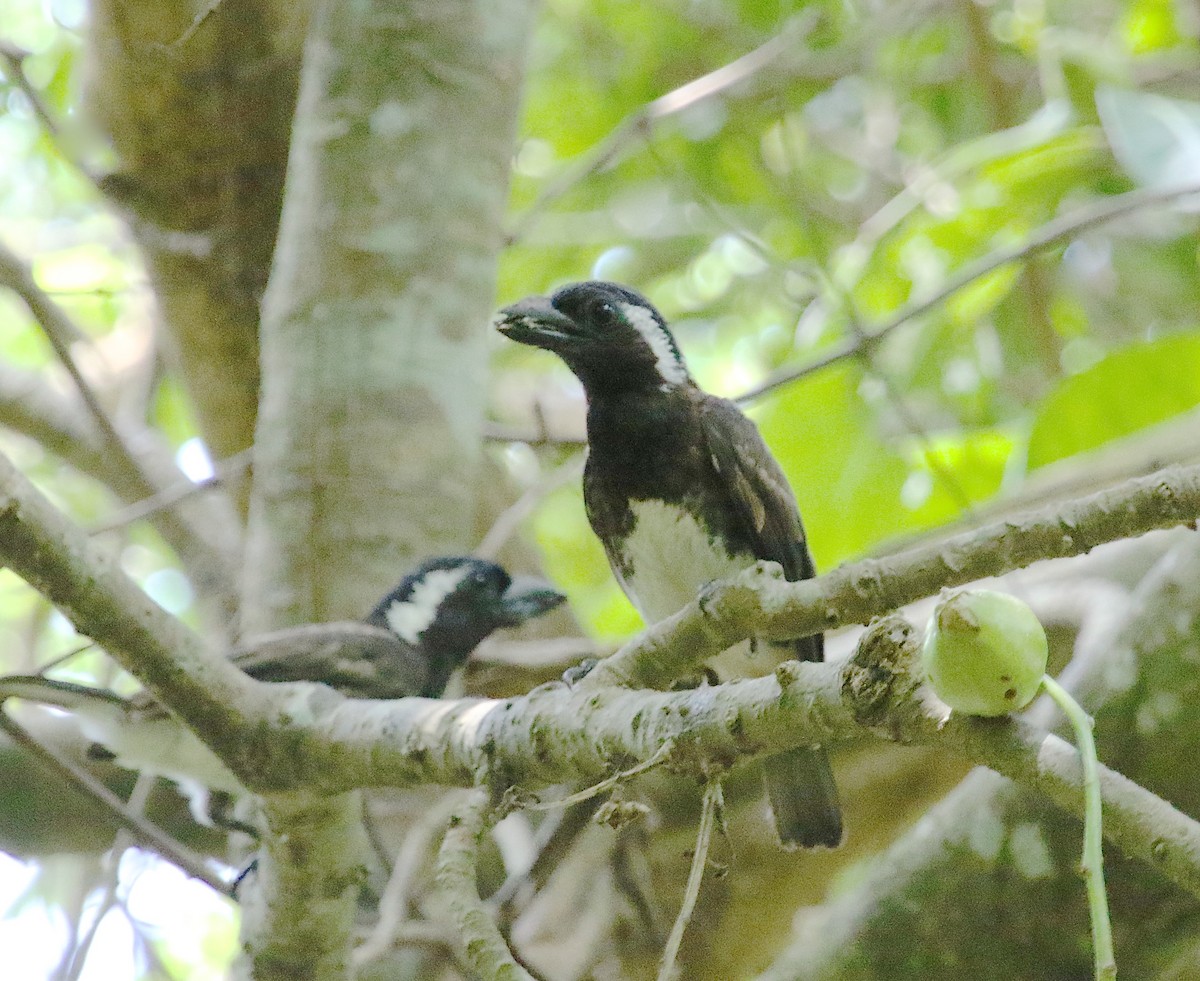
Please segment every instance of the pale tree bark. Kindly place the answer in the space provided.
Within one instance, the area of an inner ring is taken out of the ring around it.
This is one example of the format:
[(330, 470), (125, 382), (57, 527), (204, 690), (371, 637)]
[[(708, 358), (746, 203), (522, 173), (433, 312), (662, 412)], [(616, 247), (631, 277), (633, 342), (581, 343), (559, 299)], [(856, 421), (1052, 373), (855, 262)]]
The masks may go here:
[(186, 387), (193, 400), (203, 435), (215, 457), (226, 457), (251, 446), (258, 401), (258, 310), (274, 247), (308, 3), (271, 2), (219, 3), (199, 22), (197, 5), (171, 0), (102, 0), (92, 5), (89, 33), (89, 109), (113, 143), (118, 166), (100, 182), (103, 190), (126, 211), (149, 266), (154, 288)]
[(415, 556), (449, 548), (470, 549), (475, 515), (495, 273), (531, 6), (523, 2), (497, 4), (431, 2), (320, 8), (307, 46), (284, 214), (263, 324), (263, 397), (257, 434), (254, 511), (249, 532), (246, 623), (256, 628), (362, 614), (364, 598), (383, 592)]
[[(430, 2), (319, 4), (307, 39), (281, 226), (262, 322), (262, 384), (247, 549), (243, 622), (250, 631), (361, 615), (368, 598), (382, 593), (417, 556), (470, 550), (474, 543), (494, 280), (532, 4), (523, 0), (499, 4)], [(266, 820), (284, 848), (267, 847), (258, 880), (260, 902), (250, 897), (243, 927), (249, 967), (255, 978), (334, 977), (345, 971), (363, 856), (360, 837), (350, 833), (359, 812), (354, 794), (321, 801), (304, 797), (265, 801)]]
[[(717, 777), (741, 759), (819, 741), (871, 736), (945, 749), (1025, 783), (1071, 815), (1082, 813), (1079, 756), (1068, 744), (1023, 722), (959, 718), (930, 700), (914, 664), (919, 632), (898, 616), (872, 625), (847, 664), (791, 664), (770, 677), (711, 688), (662, 693), (623, 689), (605, 681), (611, 671), (597, 670), (575, 686), (544, 686), (524, 697), (498, 700), (351, 702), (316, 684), (265, 685), (250, 680), (204, 652), (199, 637), (156, 606), (19, 473), (4, 463), (0, 486), (0, 555), (195, 728), (250, 787), (264, 795), (270, 834), (262, 878), (281, 884), (247, 912), (247, 920), (279, 935), (270, 919), (291, 909), (291, 945), (252, 947), (256, 976), (337, 976), (342, 968), (330, 938), (346, 932), (350, 913), (340, 897), (357, 875), (348, 843), (356, 811), (349, 790), (430, 782), (489, 786), (517, 808), (527, 806), (530, 790), (565, 779), (594, 781), (632, 767), (660, 766), (691, 780)], [(700, 660), (753, 632), (782, 637), (817, 618), (857, 620), (886, 610), (886, 597), (908, 592), (932, 556), (922, 547), (894, 557), (883, 573), (868, 561), (807, 583), (787, 583), (767, 568), (755, 568), (706, 591), (704, 597), (631, 644), (611, 663), (631, 667)], [(1010, 539), (1002, 554), (1032, 562), (1031, 544), (1054, 513), (1089, 531), (1089, 543), (1194, 519), (1200, 511), (1200, 471), (1176, 468), (1072, 504), (970, 533), (986, 549), (1003, 526)], [(1163, 800), (1104, 767), (1101, 777), (1108, 840), (1189, 894), (1200, 896), (1200, 825)], [(1196, 581), (1184, 565), (1167, 593), (1174, 619), (1146, 641), (1185, 651), (1196, 621), (1186, 588)], [(1049, 861), (1035, 831), (1021, 836), (1023, 867), (1043, 877)], [(945, 543), (940, 559), (954, 560), (970, 553), (963, 538)], [(872, 598), (852, 595), (846, 584), (876, 581)], [(957, 561), (940, 561), (942, 584), (955, 583)], [(969, 562), (995, 564), (1000, 552)], [(453, 876), (460, 892), (469, 877)]]

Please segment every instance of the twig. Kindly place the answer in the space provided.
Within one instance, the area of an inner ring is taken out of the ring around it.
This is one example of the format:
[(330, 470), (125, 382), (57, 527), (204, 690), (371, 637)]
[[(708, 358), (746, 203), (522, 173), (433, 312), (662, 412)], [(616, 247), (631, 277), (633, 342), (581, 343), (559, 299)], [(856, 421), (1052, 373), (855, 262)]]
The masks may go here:
[(221, 895), (232, 896), (231, 887), (209, 869), (204, 859), (145, 818), (129, 808), (123, 800), (106, 786), (55, 748), (41, 742), (18, 723), (0, 706), (0, 728), (16, 743), (22, 746), (110, 811), (116, 821), (130, 833), (134, 840), (161, 855), (190, 876), (203, 882)]
[(627, 781), (633, 777), (658, 767), (669, 759), (674, 748), (673, 742), (669, 740), (664, 742), (650, 758), (632, 767), (604, 779), (579, 791), (566, 796), (546, 801), (538, 801), (521, 805), (521, 809), (537, 811), (558, 809), (585, 802)]
[[(108, 866), (104, 884), (104, 893), (95, 911), (92, 921), (87, 930), (75, 944), (69, 967), (65, 973), (65, 981), (77, 981), (82, 974), (88, 954), (104, 918), (113, 909), (119, 907), (118, 892), (120, 881), (120, 863), (123, 855), (133, 842), (127, 830), (123, 828), (118, 831), (105, 861)], [(138, 777), (127, 805), (129, 813), (141, 817), (154, 779), (144, 774)]]
[(452, 793), (443, 799), (406, 831), (387, 883), (378, 903), (378, 919), (373, 929), (352, 953), (352, 964), (357, 970), (383, 955), (395, 942), (406, 922), (411, 886), (436, 834), (440, 832), (452, 812), (461, 804)]
[(656, 123), (746, 81), (769, 66), (811, 32), (819, 19), (815, 11), (807, 11), (789, 21), (776, 36), (744, 55), (651, 101), (627, 117), (587, 152), (583, 157), (547, 186), (528, 209), (517, 218), (508, 236), (509, 245), (521, 239), (548, 207), (578, 184), (609, 166), (640, 136), (648, 135)]
[(1124, 215), (1200, 193), (1200, 182), (1167, 189), (1155, 188), (1137, 190), (1098, 201), (1044, 224), (1021, 243), (995, 250), (951, 276), (940, 288), (927, 297), (909, 304), (883, 323), (866, 330), (861, 337), (851, 337), (840, 342), (806, 365), (776, 372), (759, 385), (740, 395), (736, 400), (740, 405), (754, 401), (767, 394), (859, 352), (865, 345), (873, 345), (900, 327), (930, 310), (958, 291), (1000, 267), (1061, 243), (1065, 239)]
[(722, 804), (722, 791), (720, 779), (709, 780), (704, 793), (695, 849), (680, 909), (664, 949), (657, 981), (669, 981), (674, 975), (675, 967), (683, 937), (697, 901), (707, 861), (716, 815)]
[[(168, 448), (144, 431), (132, 435), (129, 444), (138, 446), (138, 458), (144, 466), (141, 472), (125, 467), (125, 456), (111, 451), (71, 392), (59, 393), (50, 390), (37, 375), (0, 365), (0, 423), (30, 437), (75, 469), (110, 488), (120, 501), (137, 501), (153, 493), (156, 487), (182, 478)], [(155, 526), (185, 564), (197, 588), (219, 598), (226, 609), (233, 607), (233, 564), (238, 530), (231, 509), (223, 510), (219, 501), (208, 501), (178, 514), (168, 513), (155, 516)], [(152, 475), (149, 487), (141, 473)]]
[(241, 474), (253, 464), (253, 449), (249, 448), (217, 462), (214, 466), (214, 475), (197, 481), (184, 480), (128, 505), (90, 528), (88, 533), (94, 536), (118, 529), (172, 507), (197, 494), (220, 487), (232, 477)]
[(511, 505), (500, 513), (475, 550), (475, 554), (480, 558), (494, 559), (502, 548), (545, 497), (561, 486), (574, 479), (583, 470), (584, 456), (579, 454), (553, 470), (529, 488)]
[(28, 267), (0, 243), (0, 280), (23, 300), (50, 343), (62, 365), (72, 379), (107, 448), (118, 456), (147, 496), (156, 492), (154, 485), (146, 476), (137, 460), (75, 361), (70, 349), (73, 343), (86, 340), (86, 336), (61, 307), (37, 286)]
[(493, 422), (484, 423), (483, 431), (484, 439), (495, 442), (523, 442), (532, 446), (553, 445), (585, 446), (587, 441), (584, 435), (553, 434), (544, 429), (531, 430), (523, 426), (505, 424)]
[(69, 352), (70, 345), (81, 342), (90, 343), (90, 338), (47, 293), (38, 286), (29, 267), (6, 246), (0, 243), (0, 282), (18, 295), (26, 305), (69, 372), (94, 414), (98, 403), (88, 384), (82, 377)]
[(5, 72), (12, 84), (24, 94), (39, 122), (62, 158), (94, 185), (98, 184), (96, 177), (82, 161), (64, 145), (63, 127), (25, 73), (23, 62), (30, 53), (5, 41), (0, 41), (0, 61), (4, 62)]
[(482, 790), (474, 790), (468, 795), (447, 829), (437, 860), (437, 882), (447, 901), (448, 909), (463, 944), (472, 973), (483, 981), (534, 981), (533, 976), (518, 964), (493, 921), (489, 907), (479, 898), (477, 882), (479, 843), (487, 827), (488, 805), (487, 795)]
[(198, 12), (191, 23), (168, 47), (173, 48), (179, 48), (186, 44), (194, 35), (219, 8), (224, 0), (209, 0), (206, 6)]
[[(934, 452), (931, 439), (916, 417), (910, 410), (904, 396), (885, 369), (879, 366), (873, 347), (865, 344), (858, 353), (869, 377), (873, 376), (881, 382), (895, 413), (902, 425), (919, 444), (924, 452), (927, 464), (934, 475), (940, 482), (962, 512), (969, 512), (973, 504), (952, 470), (943, 465)], [(862, 333), (855, 312), (853, 321), (860, 340)]]
[(59, 666), (96, 646), (93, 641), (85, 641), (46, 662), (37, 667), (37, 675), (44, 675)]

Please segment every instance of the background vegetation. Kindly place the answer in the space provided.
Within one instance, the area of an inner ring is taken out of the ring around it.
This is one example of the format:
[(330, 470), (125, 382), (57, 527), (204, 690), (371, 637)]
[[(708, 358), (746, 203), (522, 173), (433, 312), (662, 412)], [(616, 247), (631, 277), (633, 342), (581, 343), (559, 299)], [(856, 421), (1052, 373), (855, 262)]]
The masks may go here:
[[(1200, 100), (1200, 12), (1173, 2), (680, 3), (504, 4), (400, 5), (380, 39), (354, 47), (366, 15), (270, 3), (183, 4), (5, 0), (0, 25), (0, 448), (162, 605), (217, 639), (245, 629), (359, 614), (417, 556), (476, 548), (490, 528), (509, 564), (540, 567), (568, 593), (582, 633), (604, 648), (639, 629), (584, 520), (576, 474), (584, 410), (578, 385), (553, 358), (501, 343), (487, 327), (493, 306), (579, 278), (619, 279), (646, 292), (665, 314), (702, 386), (746, 401), (793, 483), (821, 570), (1200, 457)], [(947, 756), (863, 744), (839, 758), (851, 839), (843, 853), (782, 858), (772, 852), (751, 789), (689, 947), (694, 976), (752, 976), (789, 943), (796, 908), (813, 903), (782, 977), (1003, 977), (1082, 977), (1088, 963), (1083, 895), (1070, 870), (1078, 827), (980, 773), (927, 813), (964, 771)], [(168, 873), (133, 851), (116, 868), (109, 825), (11, 751), (0, 806), (5, 850), (31, 865), (9, 867), (11, 938), (44, 936), (30, 970), (85, 971), (96, 922), (118, 940), (92, 948), (92, 964), (120, 962), (131, 976), (196, 977), (233, 957), (236, 915), (196, 886), (192, 921), (148, 928), (135, 885), (162, 890)], [(1103, 636), (1151, 643), (1117, 614), (1181, 618), (1178, 644), (1132, 673), (1109, 704), (1109, 759), (1194, 814), (1199, 806), (1186, 727), (1200, 604), (1154, 605), (1168, 537), (1014, 582), (1052, 626), (1060, 662)], [(515, 945), (552, 977), (640, 975), (654, 966), (656, 925), (670, 922), (695, 820), (695, 794), (662, 781), (645, 787), (660, 823), (583, 844), (556, 886), (510, 923)], [(1131, 977), (1184, 977), (1197, 968), (1196, 901), (1117, 861), (1118, 956), (1132, 959)], [(68, 622), (12, 573), (0, 573), (0, 647), (6, 672), (34, 671), (81, 644)], [(498, 646), (476, 690), (512, 690), (557, 671), (561, 648)], [(65, 663), (59, 676), (131, 686), (94, 648)], [(371, 121), (331, 148), (320, 124), (351, 102)], [(1037, 955), (998, 970), (996, 959), (1032, 937)], [(453, 964), (426, 936), (419, 971)], [(151, 812), (183, 825), (173, 798), (159, 792)], [(209, 489), (173, 504), (189, 479)], [(173, 879), (164, 904), (186, 903)], [(341, 328), (356, 317), (379, 334)]]

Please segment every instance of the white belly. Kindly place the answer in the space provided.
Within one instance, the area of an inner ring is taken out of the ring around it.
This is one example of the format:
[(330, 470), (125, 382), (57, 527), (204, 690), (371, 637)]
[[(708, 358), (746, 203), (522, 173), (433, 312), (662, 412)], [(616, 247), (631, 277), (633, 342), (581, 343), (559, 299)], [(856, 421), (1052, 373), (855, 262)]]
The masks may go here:
[[(631, 502), (635, 523), (632, 533), (625, 539), (623, 550), (633, 573), (626, 577), (614, 570), (624, 591), (648, 625), (661, 621), (693, 601), (707, 583), (732, 576), (754, 563), (755, 557), (749, 554), (731, 557), (716, 543), (693, 517), (658, 501)], [(760, 643), (757, 655), (751, 655), (749, 643), (742, 643), (708, 661), (722, 680), (761, 675), (770, 671), (787, 654)]]

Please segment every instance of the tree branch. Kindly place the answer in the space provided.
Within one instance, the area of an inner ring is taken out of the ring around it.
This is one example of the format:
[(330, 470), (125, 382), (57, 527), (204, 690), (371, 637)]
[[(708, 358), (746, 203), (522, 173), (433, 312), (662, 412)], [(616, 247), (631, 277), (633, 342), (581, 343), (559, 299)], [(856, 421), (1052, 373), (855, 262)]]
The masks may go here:
[(465, 800), (462, 806), (451, 819), (437, 860), (437, 881), (466, 952), (466, 957), (474, 976), (484, 981), (534, 981), (533, 977), (517, 963), (493, 920), (491, 910), (479, 897), (477, 881), (480, 839), (488, 828), (489, 805), (487, 793), (475, 790)]
[(335, 940), (352, 936), (357, 897), (367, 877), (366, 863), (370, 849), (361, 820), (362, 806), (359, 794), (346, 793), (328, 797), (305, 793), (275, 795), (264, 800), (263, 812), (268, 831), (261, 843), (253, 887), (244, 891), (242, 935), (255, 937), (257, 942), (244, 948), (250, 963), (250, 975), (257, 981), (285, 981), (347, 977), (350, 961), (350, 947)]
[[(1195, 518), (1200, 512), (1200, 468), (1174, 468), (1028, 519), (954, 539), (941, 548), (916, 550), (886, 563), (862, 562), (808, 583), (786, 583), (754, 569), (722, 584), (612, 659), (632, 671), (598, 668), (575, 689), (549, 684), (521, 698), (502, 700), (364, 702), (344, 700), (320, 685), (258, 685), (200, 651), (198, 639), (155, 605), (120, 571), (106, 567), (79, 529), (71, 527), (12, 467), (0, 459), (0, 552), (15, 570), (40, 589), (206, 737), (266, 789), (306, 785), (316, 793), (334, 793), (360, 786), (399, 786), (414, 783), (533, 785), (563, 780), (594, 781), (652, 758), (670, 744), (667, 768), (706, 776), (743, 758), (860, 735), (864, 725), (891, 740), (943, 744), (1045, 790), (1063, 806), (1082, 809), (1078, 767), (1073, 750), (1013, 723), (971, 723), (911, 712), (919, 700), (890, 681), (884, 694), (860, 680), (899, 676), (917, 684), (908, 670), (882, 671), (887, 653), (872, 652), (887, 631), (874, 630), (859, 647), (870, 660), (846, 666), (787, 662), (773, 676), (679, 693), (632, 691), (611, 685), (612, 680), (657, 676), (663, 663), (678, 666), (754, 634), (781, 638), (870, 615), (954, 584), (1047, 557), (1078, 554), (1104, 541)], [(1200, 895), (1200, 827), (1147, 792), (1110, 773), (1103, 780), (1106, 807), (1114, 816), (1108, 830), (1117, 844), (1160, 869), (1180, 885)], [(236, 743), (250, 745), (255, 772), (228, 742), (230, 730)], [(270, 720), (275, 733), (257, 732), (246, 720)]]
[(1128, 214), (1200, 194), (1200, 182), (1169, 188), (1145, 188), (1100, 200), (1046, 223), (1020, 243), (996, 249), (953, 274), (932, 294), (911, 302), (881, 324), (866, 328), (836, 344), (803, 366), (778, 370), (758, 385), (737, 397), (738, 404), (747, 404), (841, 360), (854, 356), (910, 321), (926, 313), (960, 290), (1000, 267), (1059, 244), (1082, 232)]
[(651, 628), (597, 668), (584, 683), (653, 686), (679, 677), (707, 658), (749, 635), (784, 640), (870, 619), (941, 590), (1026, 566), (1038, 560), (1083, 554), (1100, 544), (1200, 519), (1200, 466), (1170, 467), (1092, 495), (1014, 517), (882, 559), (859, 561), (812, 580), (791, 584), (752, 570), (713, 586), (683, 610)]
[(253, 690), (266, 687), (250, 680), (226, 661), (207, 652), (198, 636), (152, 601), (86, 534), (55, 508), (5, 457), (0, 456), (0, 559), (65, 613), (80, 631), (96, 640), (125, 668), (211, 742), (212, 747), (236, 770), (246, 768), (239, 743), (249, 719), (255, 718), (262, 705)]
[(54, 747), (43, 744), (6, 713), (0, 703), (0, 728), (17, 744), (23, 747), (58, 773), (108, 809), (134, 841), (157, 852), (192, 877), (202, 881), (215, 891), (226, 896), (233, 895), (229, 884), (211, 870), (205, 859), (149, 820), (142, 814), (128, 807), (124, 801), (104, 784), (72, 761)]
[[(802, 745), (838, 741), (861, 735), (864, 728), (891, 742), (942, 746), (1038, 789), (1077, 818), (1083, 814), (1082, 772), (1077, 752), (1067, 744), (1013, 719), (979, 720), (951, 716), (925, 689), (912, 661), (915, 631), (896, 617), (881, 621), (864, 635), (855, 658), (843, 666), (789, 662), (770, 677), (673, 693), (545, 686), (525, 697), (501, 701), (469, 700), (441, 703), (408, 698), (394, 703), (346, 702), (326, 719), (340, 769), (333, 784), (394, 786), (422, 782), (468, 785), (485, 781), (494, 785), (541, 784), (566, 779), (589, 782), (652, 757), (670, 743), (668, 769), (704, 776), (753, 756), (770, 755)], [(1142, 859), (1178, 885), (1200, 897), (1200, 825), (1148, 791), (1105, 768), (1101, 783), (1108, 838), (1132, 856)]]
[(546, 187), (530, 207), (517, 218), (508, 236), (508, 245), (520, 240), (550, 206), (577, 185), (610, 166), (640, 137), (647, 137), (656, 123), (751, 79), (789, 52), (813, 30), (819, 19), (811, 10), (790, 20), (780, 32), (758, 47), (726, 64), (686, 83), (645, 104), (627, 117)]
[[(37, 285), (28, 266), (4, 246), (0, 244), (0, 282), (12, 289), (25, 303), (34, 319), (41, 328), (62, 365), (72, 379), (79, 394), (97, 426), (109, 450), (122, 456), (134, 472), (140, 472), (132, 456), (91, 386), (75, 362), (70, 350), (71, 344), (86, 340), (86, 336), (61, 307)], [(151, 490), (147, 482), (147, 494)]]
[[(170, 478), (182, 478), (169, 453), (157, 444), (157, 437), (147, 432), (128, 432), (111, 418), (70, 354), (70, 345), (85, 336), (63, 309), (38, 287), (26, 265), (0, 244), (0, 281), (21, 297), (44, 332), (73, 381), (82, 405), (66, 402), (45, 391), (37, 378), (10, 368), (0, 369), (5, 391), (20, 393), (0, 399), (0, 413), (5, 423), (35, 439), (85, 473), (106, 484), (118, 497), (131, 502), (155, 497)], [(192, 573), (194, 581), (205, 593), (217, 599), (226, 614), (232, 613), (233, 555), (241, 552), (237, 525), (230, 508), (225, 514), (212, 504), (192, 520), (173, 513), (161, 514), (155, 525)], [(94, 425), (85, 424), (81, 407)]]
[[(1003, 946), (1006, 977), (1034, 977), (1055, 965), (1054, 976), (1087, 976), (1088, 925), (1078, 873), (1080, 825), (1051, 806), (1044, 796), (980, 768), (923, 815), (922, 820), (873, 859), (867, 876), (820, 907), (802, 913), (788, 950), (761, 979), (887, 981), (894, 977), (896, 949), (919, 949), (928, 974), (959, 977), (990, 974), (999, 942)], [(1186, 669), (1200, 648), (1200, 536), (1175, 533), (1150, 570), (1130, 568), (1134, 594), (1086, 578), (1067, 588), (1082, 601), (1072, 660), (1058, 679), (1094, 712), (1100, 758), (1191, 814), (1197, 813), (1194, 741), (1200, 707)], [(1110, 898), (1122, 947), (1121, 971), (1129, 977), (1153, 977), (1163, 972), (1162, 952), (1189, 935), (1188, 920), (1178, 915), (1196, 902), (1147, 867), (1114, 861), (1109, 867)], [(1044, 698), (1024, 717), (1033, 723), (1050, 725), (1058, 710)], [(1156, 707), (1165, 696), (1179, 699), (1170, 715), (1159, 719)], [(1021, 916), (997, 923), (995, 913), (1019, 907)], [(1055, 595), (1049, 584), (1034, 588), (1037, 599)], [(1031, 875), (1029, 842), (1041, 854)], [(1126, 569), (1132, 549), (1121, 547), (1119, 562)], [(1133, 941), (1133, 937), (1154, 937), (1148, 946)], [(1112, 561), (1098, 555), (1092, 569)]]
[[(903, 619), (893, 615), (870, 626), (843, 676), (844, 689), (859, 722), (886, 740), (943, 747), (1044, 794), (1066, 812), (1082, 819), (1084, 810), (1081, 757), (1074, 746), (1013, 717), (988, 719), (929, 709), (931, 694), (919, 690), (923, 683), (916, 663), (922, 635)], [(1137, 857), (1189, 892), (1200, 897), (1200, 824), (1155, 795), (1105, 766), (1100, 766), (1105, 837), (1128, 855)]]

